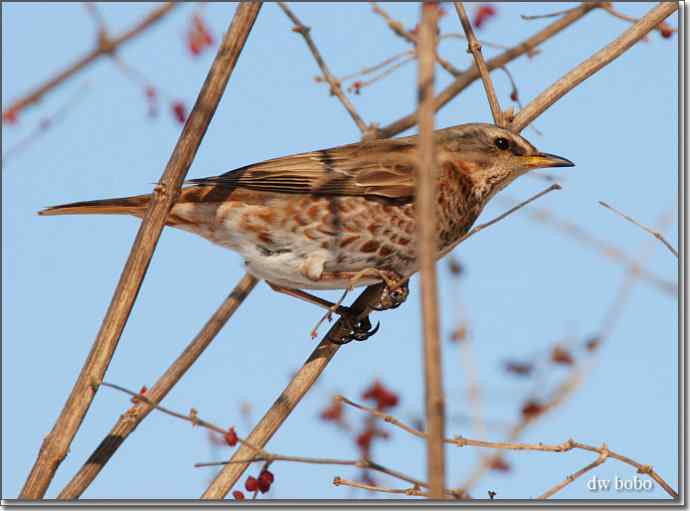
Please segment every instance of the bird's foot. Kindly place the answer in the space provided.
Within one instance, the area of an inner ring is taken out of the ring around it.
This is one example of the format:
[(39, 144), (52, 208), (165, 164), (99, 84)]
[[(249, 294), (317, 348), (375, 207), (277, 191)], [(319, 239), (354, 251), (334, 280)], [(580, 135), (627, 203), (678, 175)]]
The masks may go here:
[(346, 313), (341, 316), (341, 321), (346, 333), (342, 335), (339, 339), (329, 338), (332, 343), (340, 345), (346, 344), (354, 340), (357, 341), (365, 341), (376, 333), (380, 327), (380, 322), (373, 328), (368, 316), (369, 315), (359, 318), (350, 313)]
[(391, 287), (387, 283), (382, 289), (381, 294), (377, 303), (371, 307), (373, 310), (380, 311), (397, 308), (403, 303), (404, 303), (409, 295), (409, 279), (401, 282), (395, 286)]

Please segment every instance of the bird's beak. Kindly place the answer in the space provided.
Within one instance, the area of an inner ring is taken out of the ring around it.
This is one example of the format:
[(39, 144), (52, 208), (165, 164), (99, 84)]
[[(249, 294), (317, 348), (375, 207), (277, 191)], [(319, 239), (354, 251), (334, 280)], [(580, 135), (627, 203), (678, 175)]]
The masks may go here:
[(531, 169), (553, 167), (572, 167), (576, 165), (573, 162), (565, 158), (553, 154), (545, 153), (539, 153), (534, 155), (525, 156), (525, 168)]

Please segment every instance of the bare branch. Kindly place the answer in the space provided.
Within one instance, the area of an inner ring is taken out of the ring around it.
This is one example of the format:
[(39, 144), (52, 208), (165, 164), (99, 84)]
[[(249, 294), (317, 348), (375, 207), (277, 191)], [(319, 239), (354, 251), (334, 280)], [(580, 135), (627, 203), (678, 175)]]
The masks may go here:
[(454, 2), (455, 7), (467, 39), (468, 43), (468, 52), (472, 54), (481, 77), (494, 120), (496, 126), (505, 127), (505, 123), (502, 111), (496, 95), (494, 87), (485, 61), (481, 51), (481, 45), (475, 35), (465, 10), (462, 2)]
[(261, 6), (261, 3), (245, 3), (238, 6), (229, 29), (225, 35), (203, 86), (158, 185), (154, 189), (152, 197), (105, 317), (93, 346), (65, 405), (51, 432), (45, 438), (36, 461), (20, 495), (19, 499), (38, 499), (44, 495), (61, 461), (66, 457), (69, 447), (81, 424), (97, 392), (93, 384), (102, 380), (111, 360), (135, 300), (169, 212), (177, 197), (181, 186), (218, 104)]
[[(153, 403), (159, 404), (204, 351), (253, 289), (258, 281), (247, 273), (238, 283), (200, 331), (175, 361), (145, 395)], [(143, 402), (124, 413), (90, 456), (86, 462), (58, 496), (58, 499), (72, 500), (79, 498), (84, 491), (93, 481), (120, 446), (154, 408)]]
[[(417, 42), (417, 36), (405, 29), (402, 23), (391, 17), (389, 13), (382, 8), (375, 2), (369, 2), (372, 6), (373, 11), (384, 19), (389, 27), (395, 34), (404, 39), (409, 43), (416, 46)], [(462, 72), (438, 54), (438, 49), (434, 47), (434, 57), (441, 67), (453, 76), (458, 76)]]
[(271, 462), (282, 461), (309, 464), (326, 465), (352, 466), (363, 469), (376, 471), (415, 485), (421, 487), (428, 487), (427, 483), (416, 479), (393, 469), (388, 468), (373, 461), (368, 459), (349, 460), (332, 458), (323, 458), (285, 455), (265, 452), (251, 458), (217, 462), (205, 462), (193, 464), (199, 468), (203, 467), (220, 466), (236, 463), (242, 463)]
[(310, 27), (305, 26), (289, 8), (284, 2), (278, 2), (278, 5), (294, 24), (293, 32), (294, 31), (302, 35), (321, 71), (325, 80), (330, 86), (331, 93), (336, 96), (347, 111), (363, 135), (367, 133), (369, 129), (366, 123), (357, 112), (353, 104), (343, 92), (340, 83), (336, 80), (323, 59), (310, 34)]
[[(521, 43), (493, 58), (486, 62), (489, 71), (503, 66), (521, 56), (526, 54), (530, 55), (540, 45), (580, 19), (596, 7), (593, 3), (584, 3), (571, 12), (557, 20)], [(481, 76), (475, 65), (458, 75), (452, 83), (437, 95), (434, 101), (434, 109), (438, 111)], [(417, 112), (413, 112), (379, 129), (377, 134), (380, 139), (394, 136), (414, 126), (417, 122)]]
[(426, 402), (427, 444), (427, 474), (432, 498), (439, 499), (444, 497), (445, 477), (445, 465), (443, 441), (445, 418), (438, 308), (438, 297), (436, 267), (438, 241), (436, 229), (436, 188), (437, 162), (434, 141), (434, 115), (433, 102), (434, 80), (434, 52), (437, 42), (438, 5), (425, 1), (421, 7), (421, 19), (417, 44), (418, 71), (419, 125), (417, 173), (416, 178), (416, 202), (415, 206), (417, 219), (418, 257), (420, 272), (420, 295), (422, 308)]
[(15, 115), (27, 107), (40, 101), (46, 93), (51, 91), (82, 70), (101, 56), (110, 55), (126, 43), (132, 40), (143, 33), (179, 5), (174, 2), (169, 2), (157, 8), (131, 28), (118, 36), (106, 40), (100, 35), (98, 46), (56, 75), (34, 89), (21, 98), (16, 100), (3, 110), (3, 119), (11, 113)]
[(563, 481), (548, 490), (536, 499), (547, 499), (552, 496), (583, 475), (593, 469), (605, 462), (609, 455), (608, 449), (607, 449), (605, 443), (602, 447), (602, 451), (595, 461), (574, 473), (570, 475)]
[(662, 234), (657, 231), (643, 225), (629, 216), (623, 213), (602, 201), (598, 201), (600, 205), (612, 211), (628, 221), (639, 227), (656, 238), (664, 244), (669, 251), (677, 257), (678, 257), (678, 253), (676, 249), (666, 240)]
[(558, 100), (589, 77), (610, 63), (641, 39), (651, 30), (678, 9), (678, 2), (661, 2), (642, 18), (606, 47), (596, 53), (573, 69), (540, 94), (516, 115), (511, 125), (511, 129), (516, 132), (520, 132), (529, 124)]

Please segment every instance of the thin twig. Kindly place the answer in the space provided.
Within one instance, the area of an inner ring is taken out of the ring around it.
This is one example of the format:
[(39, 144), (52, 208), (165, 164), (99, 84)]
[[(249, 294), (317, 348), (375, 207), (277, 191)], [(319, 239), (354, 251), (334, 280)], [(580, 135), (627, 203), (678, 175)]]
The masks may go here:
[[(391, 30), (397, 35), (405, 40), (409, 43), (416, 46), (417, 42), (417, 36), (405, 29), (401, 22), (398, 21), (391, 17), (389, 13), (383, 9), (375, 2), (369, 2), (372, 6), (373, 11), (384, 19)], [(458, 76), (462, 72), (454, 66), (448, 61), (438, 54), (438, 49), (434, 47), (434, 57), (441, 67), (445, 70), (452, 76)]]
[(24, 96), (16, 100), (3, 109), (3, 119), (11, 112), (15, 115), (27, 107), (40, 101), (46, 93), (51, 91), (82, 70), (101, 56), (110, 55), (125, 44), (143, 33), (179, 5), (175, 2), (170, 2), (155, 9), (132, 27), (118, 36), (106, 40), (101, 37), (98, 42), (98, 46), (56, 75), (29, 92)]
[[(155, 404), (160, 403), (209, 345), (256, 285), (258, 279), (246, 273), (196, 336), (159, 379), (146, 393), (146, 397)], [(77, 473), (60, 493), (58, 499), (74, 500), (80, 497), (127, 438), (154, 408), (143, 402), (132, 408), (118, 418), (116, 423), (100, 443)]]
[(65, 119), (78, 103), (87, 97), (90, 87), (88, 82), (81, 87), (60, 107), (52, 114), (44, 117), (40, 120), (35, 128), (25, 137), (7, 149), (2, 156), (2, 163), (3, 169), (9, 157), (19, 154), (41, 136), (45, 134), (52, 128)]
[(505, 127), (504, 117), (500, 105), (496, 96), (495, 89), (481, 51), (481, 45), (478, 41), (475, 35), (462, 2), (454, 2), (455, 7), (467, 39), (468, 43), (468, 51), (473, 57), (480, 74), (495, 123), (499, 127)]
[(107, 312), (89, 355), (62, 411), (51, 432), (46, 436), (35, 463), (20, 495), (19, 499), (37, 499), (43, 497), (60, 463), (67, 455), (69, 447), (81, 424), (95, 396), (94, 382), (101, 381), (108, 367), (134, 303), (169, 212), (178, 196), (179, 191), (226, 86), (261, 6), (261, 3), (245, 3), (238, 6), (229, 29), (226, 33), (189, 117), (182, 131), (164, 172), (154, 191)]
[(434, 82), (434, 53), (437, 43), (437, 27), (439, 7), (431, 2), (424, 2), (421, 7), (421, 18), (417, 42), (419, 119), (418, 156), (416, 179), (416, 201), (415, 205), (417, 220), (418, 256), (420, 276), (420, 295), (422, 311), (424, 355), (427, 438), (427, 477), (432, 498), (442, 499), (444, 495), (445, 479), (445, 464), (443, 440), (445, 423), (445, 407), (443, 390), (442, 365), (438, 310), (438, 296), (436, 266), (438, 240), (436, 229), (436, 177), (437, 161), (434, 143), (434, 113), (433, 104)]
[(610, 454), (605, 444), (601, 447), (602, 451), (593, 463), (591, 463), (574, 473), (570, 475), (563, 481), (554, 486), (537, 498), (541, 500), (549, 498), (586, 473), (604, 463)]
[[(601, 2), (598, 6), (608, 12), (615, 17), (625, 21), (632, 22), (636, 22), (640, 19), (630, 16), (626, 15), (614, 8), (611, 2)], [(668, 33), (677, 32), (677, 28), (671, 26), (665, 23), (662, 23), (654, 27), (657, 30), (661, 32), (665, 30), (670, 31)]]
[[(508, 63), (525, 54), (531, 55), (537, 47), (580, 19), (596, 7), (591, 3), (583, 3), (571, 12), (557, 20), (527, 39), (497, 56), (487, 61), (487, 68), (491, 71)], [(438, 111), (480, 77), (478, 69), (474, 65), (458, 75), (453, 82), (437, 95), (434, 101), (434, 109)], [(386, 138), (394, 136), (414, 126), (417, 122), (417, 112), (415, 111), (377, 130), (378, 138)]]
[(612, 211), (628, 221), (639, 227), (656, 238), (665, 245), (668, 250), (678, 258), (678, 253), (676, 249), (666, 240), (662, 234), (657, 231), (643, 225), (631, 217), (614, 208), (606, 203), (602, 201), (598, 201), (600, 205)]
[(511, 129), (516, 132), (520, 132), (535, 119), (558, 100), (589, 77), (613, 61), (646, 35), (651, 30), (678, 9), (678, 2), (661, 2), (642, 18), (626, 30), (621, 36), (574, 68), (539, 95), (515, 116), (511, 125)]
[(534, 15), (519, 15), (524, 20), (532, 20), (548, 18), (560, 16), (571, 13), (572, 12), (579, 8), (577, 7), (568, 9), (554, 12), (546, 14)]
[(475, 227), (463, 236), (460, 241), (461, 242), (503, 219), (546, 194), (552, 191), (563, 189), (558, 183), (555, 183), (526, 200), (518, 204), (491, 220)]
[(433, 498), (431, 492), (424, 492), (415, 486), (405, 489), (391, 488), (354, 481), (344, 479), (337, 475), (333, 480), (333, 484), (336, 486), (346, 486), (359, 489), (363, 489), (368, 491), (392, 494)]
[[(148, 392), (140, 392), (138, 393), (119, 385), (106, 382), (97, 382), (97, 385), (113, 389), (132, 396), (132, 400), (135, 404), (142, 403), (169, 416), (188, 422), (194, 427), (198, 426), (222, 435), (226, 434), (228, 431), (215, 424), (201, 418), (196, 409), (192, 408), (188, 414), (184, 414), (165, 407), (154, 401), (147, 396)], [(256, 455), (263, 456), (268, 456), (268, 453), (259, 448), (252, 445), (249, 441), (237, 436), (237, 440), (241, 445), (245, 445), (253, 451)]]
[(278, 5), (294, 24), (293, 31), (301, 34), (321, 71), (325, 80), (330, 86), (331, 93), (335, 95), (350, 115), (362, 134), (366, 134), (370, 128), (357, 112), (353, 104), (343, 92), (341, 85), (334, 77), (323, 59), (310, 34), (310, 27), (304, 25), (294, 13), (289, 8), (284, 2), (278, 2)]
[(415, 485), (421, 487), (428, 487), (427, 483), (390, 468), (386, 467), (368, 459), (349, 460), (333, 458), (323, 458), (285, 455), (265, 452), (250, 458), (215, 462), (207, 462), (195, 463), (194, 467), (200, 468), (204, 467), (221, 466), (236, 463), (245, 463), (249, 464), (259, 462), (271, 462), (282, 461), (308, 464), (327, 465), (352, 466), (363, 469), (376, 471)]
[[(601, 255), (630, 269), (635, 268), (641, 278), (656, 286), (660, 290), (673, 296), (677, 295), (677, 287), (676, 283), (663, 279), (649, 270), (640, 266), (634, 259), (625, 254), (622, 250), (606, 241), (595, 238), (589, 232), (573, 222), (556, 217), (551, 210), (544, 208), (528, 208), (526, 214), (531, 219), (552, 227), (563, 233), (572, 237), (578, 242), (592, 247)], [(517, 201), (502, 196), (494, 199), (505, 203)]]

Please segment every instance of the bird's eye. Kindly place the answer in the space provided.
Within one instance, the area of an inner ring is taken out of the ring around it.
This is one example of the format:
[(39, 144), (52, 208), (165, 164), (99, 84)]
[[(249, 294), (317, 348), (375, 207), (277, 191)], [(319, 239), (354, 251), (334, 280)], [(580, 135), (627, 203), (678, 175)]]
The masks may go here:
[(508, 140), (506, 138), (502, 137), (497, 137), (494, 142), (496, 147), (500, 149), (501, 150), (506, 150), (509, 148), (510, 144)]

